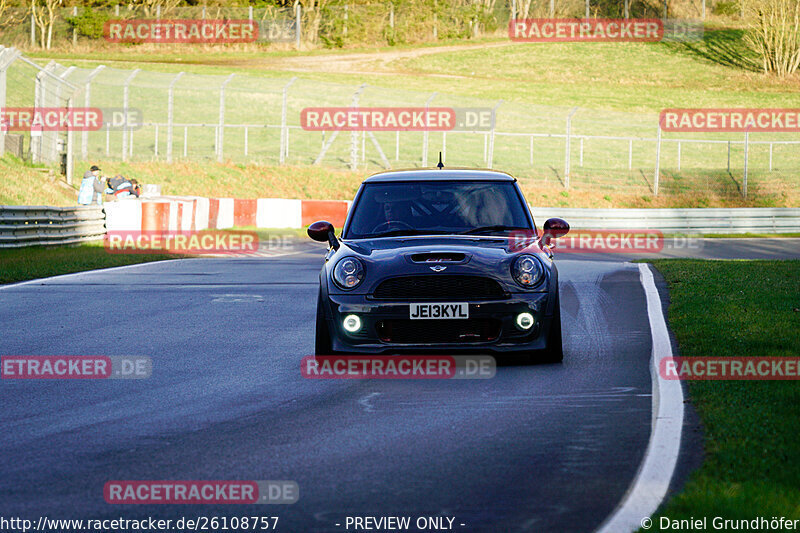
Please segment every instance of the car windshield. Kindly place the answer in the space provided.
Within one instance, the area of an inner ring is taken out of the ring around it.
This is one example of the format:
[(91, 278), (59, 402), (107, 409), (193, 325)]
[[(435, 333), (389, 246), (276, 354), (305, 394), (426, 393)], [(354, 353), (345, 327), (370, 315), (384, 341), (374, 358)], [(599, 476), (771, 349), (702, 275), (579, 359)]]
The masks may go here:
[(514, 229), (530, 229), (525, 206), (512, 182), (443, 181), (422, 183), (408, 182), (366, 183), (357, 201), (345, 238), (355, 239), (402, 235), (458, 234), (503, 234)]

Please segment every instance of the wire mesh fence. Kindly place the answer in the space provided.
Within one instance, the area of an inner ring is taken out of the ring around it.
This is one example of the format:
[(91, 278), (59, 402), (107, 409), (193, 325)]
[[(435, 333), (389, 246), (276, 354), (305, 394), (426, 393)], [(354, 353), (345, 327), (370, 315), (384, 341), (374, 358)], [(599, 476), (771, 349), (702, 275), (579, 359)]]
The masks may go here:
[[(5, 58), (0, 106), (71, 107), (100, 108), (103, 112), (104, 127), (95, 131), (21, 132), (31, 160), (55, 163), (61, 160), (86, 162), (99, 160), (231, 162), (270, 165), (321, 165), (367, 172), (387, 168), (435, 166), (440, 151), (448, 166), (501, 168), (529, 181), (601, 189), (633, 188), (647, 195), (662, 192), (689, 193), (694, 190), (722, 189), (732, 194), (746, 194), (748, 174), (766, 188), (778, 183), (798, 188), (797, 171), (800, 161), (800, 135), (791, 133), (668, 133), (660, 131), (658, 114), (603, 111), (578, 108), (564, 108), (509, 101), (492, 101), (449, 94), (428, 93), (368, 85), (357, 86), (296, 78), (267, 78), (232, 74), (228, 76), (118, 69), (113, 67), (67, 68), (54, 62), (40, 66), (12, 49), (3, 49), (0, 62)], [(429, 106), (489, 111), (495, 116), (490, 128), (435, 131), (312, 131), (302, 128), (302, 109), (321, 106), (419, 108)]]

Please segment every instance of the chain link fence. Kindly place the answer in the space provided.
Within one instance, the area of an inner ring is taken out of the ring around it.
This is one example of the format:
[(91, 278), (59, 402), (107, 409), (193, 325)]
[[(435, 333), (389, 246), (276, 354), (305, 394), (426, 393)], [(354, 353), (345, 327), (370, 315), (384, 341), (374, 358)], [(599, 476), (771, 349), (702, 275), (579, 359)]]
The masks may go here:
[[(86, 164), (98, 160), (227, 162), (268, 165), (321, 165), (367, 172), (386, 168), (433, 167), (441, 151), (447, 166), (501, 168), (523, 179), (559, 185), (566, 189), (576, 185), (598, 189), (632, 187), (648, 194), (718, 189), (721, 181), (746, 196), (748, 175), (757, 171), (757, 178), (765, 187), (773, 178), (796, 189), (800, 184), (796, 171), (800, 165), (800, 135), (792, 133), (667, 133), (660, 131), (658, 114), (602, 111), (579, 108), (563, 108), (508, 101), (492, 101), (447, 94), (427, 93), (366, 85), (357, 86), (297, 78), (253, 77), (237, 74), (227, 76), (128, 70), (102, 66), (92, 69), (36, 64), (14, 49), (0, 51), (0, 107), (82, 107), (103, 109), (104, 126), (97, 131), (20, 132), (27, 159), (50, 163), (64, 162), (65, 172), (77, 161)], [(300, 125), (303, 108), (320, 107), (395, 107), (422, 108), (426, 106), (491, 110), (494, 114), (493, 127), (442, 132), (404, 131), (308, 131)], [(136, 123), (123, 121), (126, 111)]]

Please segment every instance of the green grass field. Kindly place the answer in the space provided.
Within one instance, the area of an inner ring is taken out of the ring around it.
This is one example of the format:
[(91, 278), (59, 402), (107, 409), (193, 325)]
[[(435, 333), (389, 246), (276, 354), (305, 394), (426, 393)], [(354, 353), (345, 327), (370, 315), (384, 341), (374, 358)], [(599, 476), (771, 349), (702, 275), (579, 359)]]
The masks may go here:
[(169, 254), (123, 254), (107, 252), (101, 241), (65, 246), (31, 247), (10, 249), (0, 249), (0, 284), (9, 283), (90, 270), (176, 258), (180, 256)]
[[(319, 198), (331, 188), (347, 197), (356, 179), (344, 178), (351, 156), (351, 135), (343, 132), (330, 147), (319, 169), (310, 166), (330, 136), (299, 129), (299, 113), (304, 107), (326, 105), (347, 106), (360, 83), (368, 83), (359, 100), (361, 106), (421, 106), (434, 91), (433, 106), (492, 107), (502, 100), (497, 117), (497, 130), (514, 135), (496, 135), (492, 166), (518, 175), (535, 203), (591, 207), (664, 206), (798, 206), (800, 145), (764, 144), (768, 141), (800, 141), (799, 134), (754, 133), (750, 135), (748, 200), (742, 200), (744, 155), (743, 134), (664, 134), (660, 158), (659, 197), (654, 197), (657, 112), (665, 107), (796, 107), (800, 76), (780, 79), (756, 72), (742, 42), (742, 30), (707, 28), (705, 40), (698, 43), (609, 43), (517, 44), (493, 37), (470, 43), (300, 52), (285, 50), (261, 51), (244, 48), (129, 46), (94, 50), (79, 47), (74, 53), (36, 53), (36, 57), (86, 69), (108, 64), (92, 85), (92, 105), (120, 106), (120, 81), (134, 68), (142, 68), (130, 90), (130, 106), (142, 109), (146, 121), (155, 123), (134, 132), (131, 161), (153, 171), (135, 177), (149, 179), (155, 173), (158, 184), (194, 171), (179, 192), (212, 195), (195, 187), (202, 183), (214, 192), (226, 186), (209, 180), (241, 164), (271, 178), (254, 180), (221, 196), (285, 195), (280, 178), (290, 167), (310, 197)], [(433, 165), (442, 150), (449, 166), (487, 166), (488, 135), (437, 131), (429, 135), (428, 164)], [(374, 137), (394, 169), (422, 165), (422, 132), (378, 133)], [(100, 160), (122, 169), (133, 168), (121, 164), (122, 133), (90, 132), (86, 165)], [(278, 168), (280, 129), (272, 127), (280, 123), (281, 87), (295, 75), (298, 79), (288, 92), (289, 168)], [(225, 122), (252, 126), (224, 128), (224, 165), (217, 166), (214, 147), (219, 111), (219, 86), (226, 75), (235, 74), (226, 90)], [(171, 145), (176, 164), (163, 163), (168, 150), (166, 129), (167, 87), (177, 72), (187, 73), (175, 86), (175, 122), (194, 125), (174, 127)], [(359, 177), (381, 169), (383, 162), (371, 140), (356, 135)], [(523, 133), (564, 135), (567, 113), (577, 107), (572, 123), (570, 191), (565, 191), (565, 141), (563, 137), (533, 137)], [(582, 139), (580, 135), (630, 137), (634, 140)], [(325, 176), (318, 189), (312, 185), (319, 176)], [(717, 144), (688, 142), (702, 138)]]
[[(669, 501), (659, 515), (677, 519), (710, 517), (719, 516), (730, 519), (744, 519), (781, 517), (800, 519), (800, 443), (797, 438), (800, 427), (800, 387), (797, 381), (692, 381), (689, 385), (690, 399), (700, 415), (705, 435), (705, 460), (701, 468), (693, 474), (683, 491)], [(681, 356), (737, 356), (800, 357), (800, 261), (736, 261), (658, 260), (653, 263), (668, 281), (670, 293), (669, 322), (678, 342)]]

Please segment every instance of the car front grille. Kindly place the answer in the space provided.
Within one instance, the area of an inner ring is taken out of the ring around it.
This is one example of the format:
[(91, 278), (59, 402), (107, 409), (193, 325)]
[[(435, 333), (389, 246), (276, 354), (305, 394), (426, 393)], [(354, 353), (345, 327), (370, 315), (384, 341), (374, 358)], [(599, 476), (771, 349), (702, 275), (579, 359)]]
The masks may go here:
[(379, 321), (376, 325), (376, 331), (381, 342), (400, 344), (447, 344), (482, 343), (494, 341), (500, 336), (501, 322), (495, 319), (480, 318), (481, 319), (448, 320), (424, 320), (390, 319)]
[(497, 281), (485, 277), (464, 275), (418, 275), (389, 278), (380, 283), (373, 293), (374, 299), (401, 300), (407, 301), (422, 300), (467, 300), (498, 299), (506, 297), (506, 293)]

